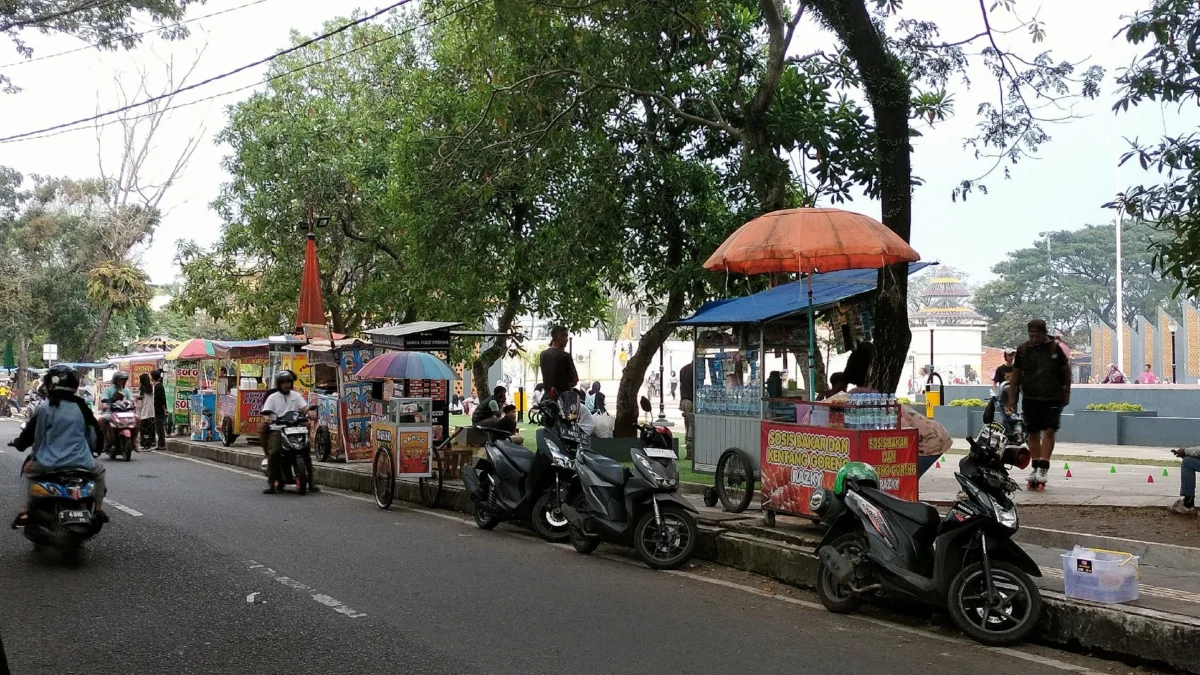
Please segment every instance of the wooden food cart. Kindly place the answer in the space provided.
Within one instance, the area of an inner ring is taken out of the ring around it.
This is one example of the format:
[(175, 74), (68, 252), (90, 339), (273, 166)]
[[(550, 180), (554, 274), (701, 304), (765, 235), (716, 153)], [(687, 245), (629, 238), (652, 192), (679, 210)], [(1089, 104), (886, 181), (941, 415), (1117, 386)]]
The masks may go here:
[(358, 380), (355, 374), (374, 357), (375, 351), (372, 343), (358, 339), (342, 339), (329, 341), (315, 340), (303, 348), (304, 356), (310, 369), (313, 392), (311, 402), (317, 406), (318, 416), (314, 440), (314, 456), (321, 461), (339, 460), (349, 462), (370, 461), (374, 455), (370, 429), (372, 414), (372, 383)]

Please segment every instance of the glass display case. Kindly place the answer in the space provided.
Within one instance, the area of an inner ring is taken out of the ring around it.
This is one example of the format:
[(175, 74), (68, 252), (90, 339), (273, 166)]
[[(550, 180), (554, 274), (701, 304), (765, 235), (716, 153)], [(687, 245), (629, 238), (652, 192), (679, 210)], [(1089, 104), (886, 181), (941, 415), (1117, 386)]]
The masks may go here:
[(758, 418), (760, 414), (760, 402), (762, 395), (761, 355), (758, 330), (729, 329), (707, 330), (698, 335), (694, 367), (695, 387), (695, 414)]

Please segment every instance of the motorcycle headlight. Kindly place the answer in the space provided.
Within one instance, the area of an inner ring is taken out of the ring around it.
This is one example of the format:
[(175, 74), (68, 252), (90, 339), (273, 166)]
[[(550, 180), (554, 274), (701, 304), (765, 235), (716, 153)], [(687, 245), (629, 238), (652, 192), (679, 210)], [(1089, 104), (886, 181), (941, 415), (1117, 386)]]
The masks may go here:
[(556, 445), (551, 442), (547, 442), (550, 452), (553, 466), (567, 469), (572, 468), (572, 462), (569, 456), (560, 450)]
[(1010, 530), (1016, 531), (1018, 528), (1018, 518), (1015, 503), (1006, 509), (1002, 507), (997, 503), (993, 502), (996, 517), (999, 523)]
[(633, 456), (636, 463), (642, 471), (645, 476), (659, 487), (663, 487), (670, 488), (675, 487), (678, 481), (677, 477), (670, 477), (662, 473), (657, 465), (640, 453), (634, 453)]

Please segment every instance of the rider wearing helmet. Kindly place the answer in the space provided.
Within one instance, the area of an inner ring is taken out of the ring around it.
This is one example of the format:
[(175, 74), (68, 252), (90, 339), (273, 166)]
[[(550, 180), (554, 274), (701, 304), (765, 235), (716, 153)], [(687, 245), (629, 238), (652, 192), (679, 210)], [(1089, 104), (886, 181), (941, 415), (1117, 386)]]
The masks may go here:
[[(99, 405), (100, 416), (98, 420), (100, 428), (106, 442), (111, 442), (109, 435), (109, 414), (112, 404), (119, 400), (124, 400), (133, 403), (134, 399), (132, 391), (128, 386), (129, 376), (126, 372), (117, 369), (111, 377), (111, 385), (103, 391)], [(140, 419), (135, 415), (134, 427), (132, 431), (132, 438), (137, 438), (140, 431)]]
[[(22, 451), (32, 446), (33, 450), (23, 469), (29, 483), (46, 474), (71, 469), (90, 471), (94, 481), (97, 518), (100, 522), (107, 522), (107, 516), (101, 510), (105, 490), (104, 467), (94, 460), (100, 449), (101, 436), (98, 424), (89, 407), (77, 394), (78, 379), (73, 369), (61, 364), (50, 368), (42, 382), (49, 398), (31, 417), (19, 436), (10, 444)], [(23, 526), (29, 512), (27, 505), (21, 509), (13, 528)]]
[[(279, 466), (279, 457), (282, 452), (282, 440), (280, 432), (270, 429), (269, 424), (274, 418), (293, 411), (304, 412), (308, 410), (308, 403), (304, 396), (294, 390), (295, 374), (288, 370), (280, 370), (274, 377), (275, 390), (266, 397), (261, 413), (264, 419), (261, 436), (264, 440), (263, 447), (268, 459), (268, 474), (269, 486), (264, 492), (268, 494), (276, 493), (276, 483), (282, 484)], [(309, 477), (309, 491), (319, 491), (312, 480), (313, 474), (311, 458), (306, 452), (303, 458)]]

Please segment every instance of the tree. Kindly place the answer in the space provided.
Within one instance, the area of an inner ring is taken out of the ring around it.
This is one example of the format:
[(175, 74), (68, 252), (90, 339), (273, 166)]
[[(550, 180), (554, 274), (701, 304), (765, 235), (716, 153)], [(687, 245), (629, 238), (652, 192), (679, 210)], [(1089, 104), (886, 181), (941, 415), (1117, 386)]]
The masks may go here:
[[(1193, 297), (1200, 292), (1200, 164), (1195, 160), (1200, 154), (1200, 133), (1193, 131), (1179, 134), (1165, 134), (1156, 142), (1145, 143), (1134, 138), (1120, 162), (1136, 160), (1143, 170), (1153, 169), (1159, 176), (1159, 182), (1130, 186), (1108, 206), (1117, 206), (1135, 218), (1147, 222), (1164, 235), (1153, 240), (1153, 267), (1176, 282), (1176, 291)], [(1128, 42), (1145, 46), (1145, 50), (1119, 77), (1120, 97), (1112, 109), (1119, 114), (1147, 102), (1157, 106), (1200, 102), (1200, 41), (1200, 5), (1194, 0), (1155, 0), (1151, 6), (1130, 16), (1122, 30)]]
[[(204, 0), (11, 0), (0, 6), (0, 33), (8, 37), (20, 55), (27, 59), (33, 57), (34, 51), (23, 39), (27, 32), (54, 33), (70, 35), (99, 49), (114, 50), (120, 48), (129, 49), (137, 45), (147, 32), (157, 32), (166, 39), (186, 37), (188, 32), (186, 27), (176, 22), (183, 18), (187, 7)], [(144, 12), (150, 20), (162, 27), (156, 31), (145, 31), (138, 23), (137, 12)], [(0, 87), (10, 93), (20, 90), (5, 74), (0, 73)]]
[[(975, 307), (992, 324), (985, 338), (988, 345), (998, 347), (1013, 346), (1024, 341), (1026, 322), (1033, 318), (1043, 318), (1051, 329), (1061, 330), (1071, 344), (1088, 344), (1090, 325), (1098, 321), (1115, 329), (1115, 231), (1113, 225), (1089, 225), (1078, 230), (1053, 232), (1045, 239), (1011, 253), (991, 270), (999, 277), (979, 287), (974, 296)], [(1165, 280), (1153, 270), (1155, 242), (1164, 238), (1147, 223), (1132, 223), (1123, 228), (1124, 323), (1132, 325), (1140, 314), (1154, 321), (1160, 307), (1177, 313), (1178, 304), (1172, 299), (1173, 283)]]

